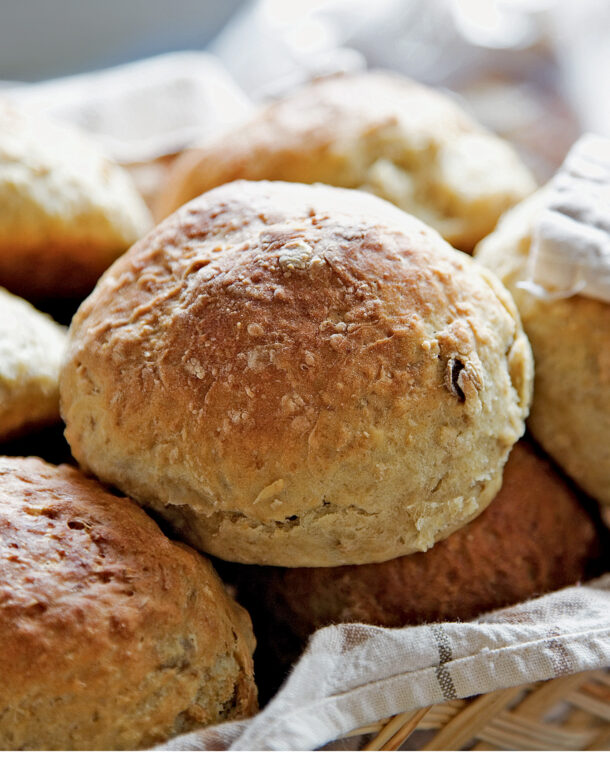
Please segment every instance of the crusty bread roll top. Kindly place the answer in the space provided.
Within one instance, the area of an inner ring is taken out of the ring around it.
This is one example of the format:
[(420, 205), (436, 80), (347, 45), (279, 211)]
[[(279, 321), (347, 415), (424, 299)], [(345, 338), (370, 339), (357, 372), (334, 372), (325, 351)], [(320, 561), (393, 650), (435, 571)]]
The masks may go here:
[(295, 566), (320, 566), (375, 562), (427, 548), (484, 510), (499, 488), (503, 466), (514, 442), (522, 435), (531, 392), (531, 353), (513, 302), (494, 276), (452, 248), (423, 223), (371, 195), (323, 186), (239, 182), (215, 189), (180, 210), (129, 251), (105, 275), (72, 322), (67, 358), (61, 381), (61, 400), (68, 441), (79, 464), (161, 513), (194, 545), (228, 560)]
[(191, 549), (168, 540), (153, 521), (132, 501), (115, 495), (70, 466), (53, 467), (36, 458), (0, 458), (0, 724), (0, 749), (140, 749), (203, 725), (250, 715), (257, 709), (251, 657), (254, 641), (248, 614), (229, 597), (208, 561)]

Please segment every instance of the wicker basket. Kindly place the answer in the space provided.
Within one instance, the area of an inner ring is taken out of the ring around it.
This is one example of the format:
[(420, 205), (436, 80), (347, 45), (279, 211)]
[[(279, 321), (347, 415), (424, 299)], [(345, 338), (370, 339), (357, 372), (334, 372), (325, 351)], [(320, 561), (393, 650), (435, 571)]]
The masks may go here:
[(511, 688), (463, 700), (455, 700), (400, 714), (366, 727), (357, 728), (342, 738), (374, 735), (362, 748), (366, 750), (466, 750), (610, 750), (610, 669), (561, 677), (550, 681)]

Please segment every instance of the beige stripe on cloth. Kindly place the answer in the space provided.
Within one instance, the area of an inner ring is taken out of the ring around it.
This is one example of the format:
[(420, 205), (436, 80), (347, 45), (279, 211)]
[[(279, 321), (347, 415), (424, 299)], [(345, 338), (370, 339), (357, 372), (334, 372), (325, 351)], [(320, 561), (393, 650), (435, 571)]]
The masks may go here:
[(281, 690), (262, 712), (250, 720), (229, 723), (182, 736), (156, 748), (170, 750), (314, 750), (354, 729), (401, 712), (413, 710), (455, 698), (462, 698), (574, 673), (610, 667), (610, 573), (587, 585), (567, 588), (523, 604), (483, 616), (472, 622), (457, 622), (391, 629), (350, 623), (323, 628), (315, 634)]

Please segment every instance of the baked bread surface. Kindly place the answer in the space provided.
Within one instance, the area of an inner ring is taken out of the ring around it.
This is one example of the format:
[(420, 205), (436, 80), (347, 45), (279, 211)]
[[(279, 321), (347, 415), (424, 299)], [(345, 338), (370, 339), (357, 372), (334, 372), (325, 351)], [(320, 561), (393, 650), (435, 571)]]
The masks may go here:
[(545, 207), (547, 192), (544, 188), (505, 215), (494, 232), (480, 243), (476, 251), (476, 260), (495, 272), (512, 294), (519, 309), (535, 358), (535, 375), (534, 394), (528, 426), (541, 445), (584, 490), (601, 503), (610, 504), (610, 303), (579, 295), (550, 301), (538, 298), (517, 285), (526, 279), (533, 228), (537, 217)]
[(23, 300), (0, 288), (0, 441), (15, 436), (27, 429), (59, 421), (59, 370), (66, 342), (66, 330)]
[(74, 318), (61, 384), (61, 403), (68, 441), (79, 464), (161, 513), (194, 545), (228, 560), (295, 566), (320, 566), (375, 562), (427, 548), (484, 510), (500, 487), (502, 469), (512, 445), (522, 435), (531, 392), (531, 353), (512, 300), (493, 275), (451, 247), (423, 223), (369, 194), (321, 186), (238, 182), (213, 190), (171, 216), (108, 271)]
[(127, 498), (119, 498), (70, 466), (50, 466), (37, 458), (0, 458), (0, 714), (0, 748), (12, 750), (136, 749), (152, 745), (178, 733), (226, 719), (248, 716), (257, 709), (251, 657), (254, 642), (248, 614), (230, 599), (208, 561), (188, 547), (169, 541), (141, 508)]
[(0, 284), (13, 292), (29, 298), (84, 296), (91, 291), (101, 273), (151, 226), (150, 215), (127, 173), (104, 156), (94, 140), (70, 127), (0, 101)]
[(157, 219), (161, 219), (194, 197), (214, 187), (238, 179), (321, 183), (365, 190), (386, 199), (431, 225), (456, 247), (468, 251), (493, 228), (501, 213), (535, 190), (535, 182), (511, 146), (482, 128), (449, 97), (390, 72), (376, 71), (323, 78), (262, 109), (244, 125), (184, 154), (178, 161), (157, 201)]
[(583, 504), (583, 497), (574, 490), (546, 457), (527, 443), (519, 442), (512, 451), (505, 469), (502, 488), (491, 504), (479, 517), (424, 553), (413, 554), (380, 564), (320, 569), (283, 569), (267, 567), (233, 567), (229, 573), (245, 605), (250, 605), (259, 637), (267, 651), (273, 651), (285, 629), (302, 640), (321, 626), (341, 622), (358, 622), (394, 627), (450, 620), (467, 621), (487, 611), (524, 601), (534, 596), (581, 581), (586, 577), (588, 565), (599, 552), (596, 529)]

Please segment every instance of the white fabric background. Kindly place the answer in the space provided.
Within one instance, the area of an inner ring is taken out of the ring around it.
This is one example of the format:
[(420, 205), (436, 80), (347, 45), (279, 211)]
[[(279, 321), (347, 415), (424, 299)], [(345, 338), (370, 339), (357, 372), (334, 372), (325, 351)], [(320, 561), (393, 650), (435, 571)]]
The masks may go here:
[[(254, 0), (234, 17), (204, 52), (170, 54), (105, 71), (34, 84), (4, 83), (5, 92), (29, 105), (75, 122), (98, 135), (115, 159), (128, 164), (170, 153), (204, 138), (246, 116), (249, 104), (284, 92), (318, 74), (357, 69), (366, 66), (394, 69), (430, 85), (468, 94), (463, 104), (492, 129), (511, 132), (511, 123), (524, 124), (531, 132), (541, 120), (553, 144), (554, 120), (566, 118), (550, 93), (561, 94), (579, 121), (580, 128), (610, 137), (610, 92), (605, 83), (610, 61), (610, 4), (603, 0), (580, 0), (575, 4), (556, 0), (491, 0), (485, 3), (462, 0), (301, 0)], [(495, 83), (485, 98), (476, 97), (472, 85), (487, 79)], [(565, 150), (577, 135), (569, 137)]]

